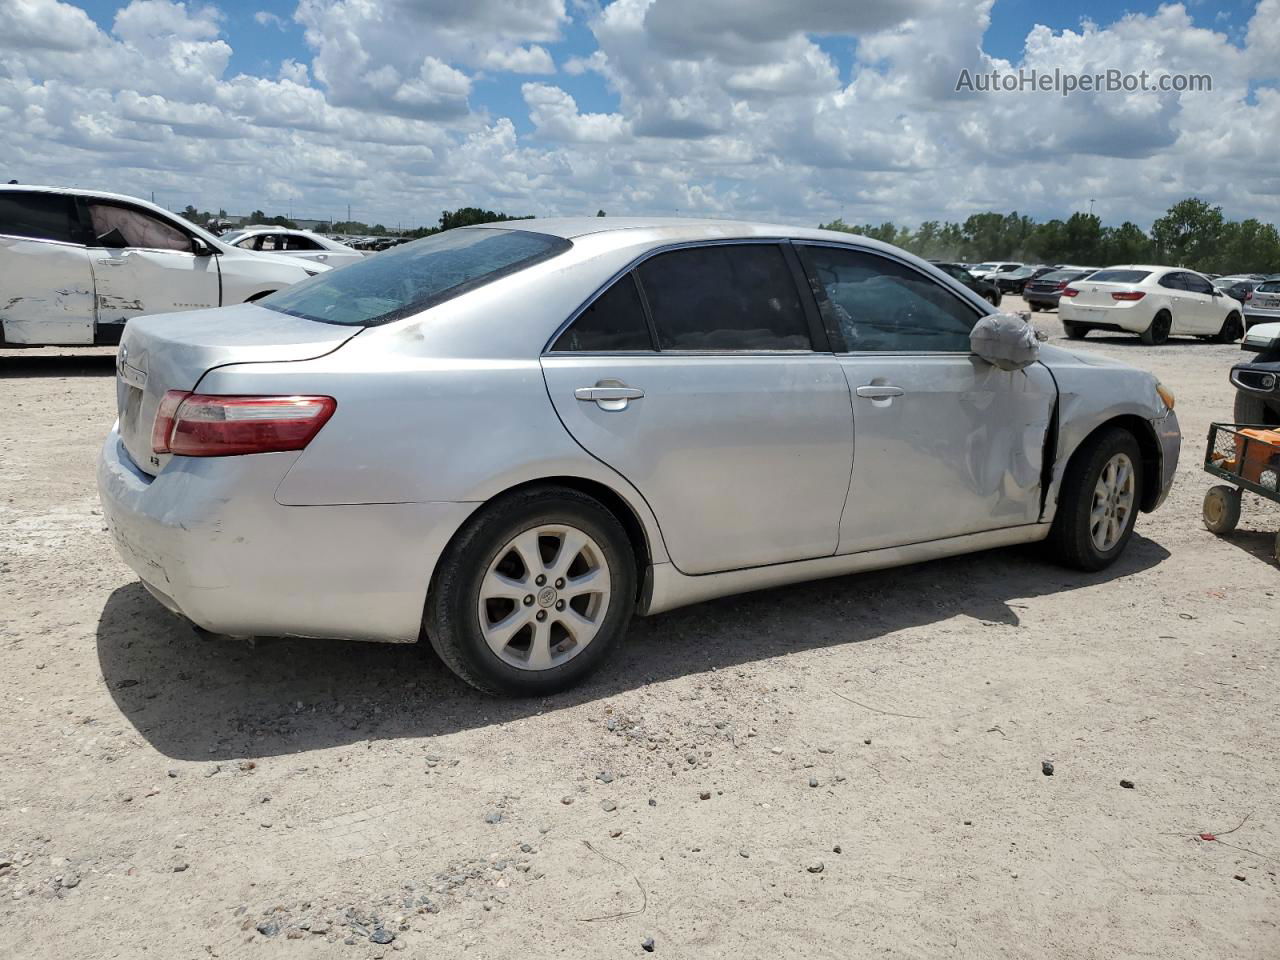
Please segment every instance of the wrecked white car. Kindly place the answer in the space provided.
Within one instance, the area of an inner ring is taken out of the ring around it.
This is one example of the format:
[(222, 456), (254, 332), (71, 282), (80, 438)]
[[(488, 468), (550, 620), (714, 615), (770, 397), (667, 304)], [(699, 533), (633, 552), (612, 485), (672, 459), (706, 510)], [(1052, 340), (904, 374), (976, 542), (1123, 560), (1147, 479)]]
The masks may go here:
[(237, 248), (152, 203), (113, 194), (45, 187), (11, 185), (0, 187), (0, 346), (105, 345), (118, 343), (125, 324), (133, 316), (215, 307), (252, 301), (328, 269), (325, 265)]

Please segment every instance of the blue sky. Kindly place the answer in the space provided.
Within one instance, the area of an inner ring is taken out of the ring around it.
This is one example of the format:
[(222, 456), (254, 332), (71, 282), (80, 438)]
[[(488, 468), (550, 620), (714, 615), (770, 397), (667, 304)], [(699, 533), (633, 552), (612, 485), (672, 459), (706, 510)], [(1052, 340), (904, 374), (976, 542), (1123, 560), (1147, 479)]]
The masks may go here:
[[(1202, 195), (1234, 215), (1280, 216), (1280, 181), (1273, 169), (1280, 138), (1280, 98), (1272, 92), (1280, 49), (1280, 0), (1173, 3), (1072, 0), (1052, 5), (1018, 0), (697, 0), (393, 0), (0, 0), (0, 124), (9, 136), (5, 167), (25, 182), (63, 182), (156, 196), (169, 205), (327, 212), (351, 206), (363, 219), (430, 223), (433, 210), (473, 204), (541, 215), (564, 213), (706, 214), (810, 222), (841, 216), (863, 222), (957, 219), (992, 207), (1051, 218), (1095, 205), (1107, 220), (1147, 222), (1185, 195)], [(1081, 72), (1118, 68), (1210, 73), (1214, 91), (1188, 94), (956, 96), (959, 71), (989, 69), (996, 61)], [(1038, 23), (1050, 29), (1028, 53), (1027, 37)]]

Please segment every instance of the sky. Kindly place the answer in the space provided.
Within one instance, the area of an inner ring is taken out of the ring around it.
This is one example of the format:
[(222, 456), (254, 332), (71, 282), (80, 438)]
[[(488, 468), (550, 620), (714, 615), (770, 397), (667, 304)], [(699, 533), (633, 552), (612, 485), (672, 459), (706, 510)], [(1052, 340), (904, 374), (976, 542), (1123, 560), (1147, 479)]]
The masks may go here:
[[(221, 2), (0, 0), (0, 179), (101, 189), (154, 199), (165, 206), (341, 219), (408, 227), (435, 223), (441, 210), (476, 205), (515, 214), (711, 216), (793, 223), (958, 220), (987, 209), (1056, 218), (1092, 208), (1107, 224), (1130, 219), (1145, 227), (1178, 199), (1200, 195), (1236, 219), (1280, 220), (1280, 1), (1169, 4), (1080, 0), (617, 0), (227, 0)], [(1055, 92), (956, 90), (960, 77), (1018, 72), (1208, 74), (1212, 90)]]

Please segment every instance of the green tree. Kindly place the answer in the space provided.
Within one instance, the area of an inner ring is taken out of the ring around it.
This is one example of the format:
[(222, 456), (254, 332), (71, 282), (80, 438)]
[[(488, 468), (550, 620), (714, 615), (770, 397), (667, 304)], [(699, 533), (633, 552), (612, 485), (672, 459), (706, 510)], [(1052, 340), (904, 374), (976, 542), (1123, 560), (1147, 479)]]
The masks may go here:
[(597, 214), (596, 212), (596, 217), (606, 217), (606, 212), (602, 209), (598, 209)]
[(495, 222), (501, 222), (515, 220), (532, 219), (532, 216), (514, 216), (475, 207), (466, 207), (453, 211), (443, 211), (440, 218), (440, 229), (445, 230), (463, 226)]
[(1211, 207), (1206, 201), (1193, 197), (1182, 200), (1170, 207), (1166, 214), (1153, 223), (1151, 232), (1157, 258), (1169, 264), (1196, 268), (1202, 263), (1209, 263), (1217, 252), (1223, 231), (1224, 221), (1221, 207)]

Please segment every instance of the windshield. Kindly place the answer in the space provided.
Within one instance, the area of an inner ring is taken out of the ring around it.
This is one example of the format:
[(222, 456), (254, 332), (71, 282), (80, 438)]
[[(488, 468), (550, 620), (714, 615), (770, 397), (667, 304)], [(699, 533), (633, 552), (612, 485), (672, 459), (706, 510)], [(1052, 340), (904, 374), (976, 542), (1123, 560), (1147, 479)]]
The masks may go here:
[(484, 228), (463, 228), (451, 230), (399, 246), (334, 272), (325, 273), (257, 301), (261, 305), (287, 314), (327, 323), (350, 325), (371, 325), (393, 321), (428, 308), (568, 250), (572, 246), (568, 240), (527, 231)]
[(1094, 282), (1119, 283), (1140, 283), (1151, 275), (1149, 271), (1116, 269), (1114, 270), (1102, 270), (1091, 275), (1088, 279)]
[(235, 230), (219, 235), (219, 239), (223, 242), (230, 245), (234, 245), (240, 240), (248, 235), (248, 231), (242, 230)]
[(1254, 291), (1256, 293), (1275, 293), (1280, 292), (1280, 281), (1269, 281), (1259, 284)]

